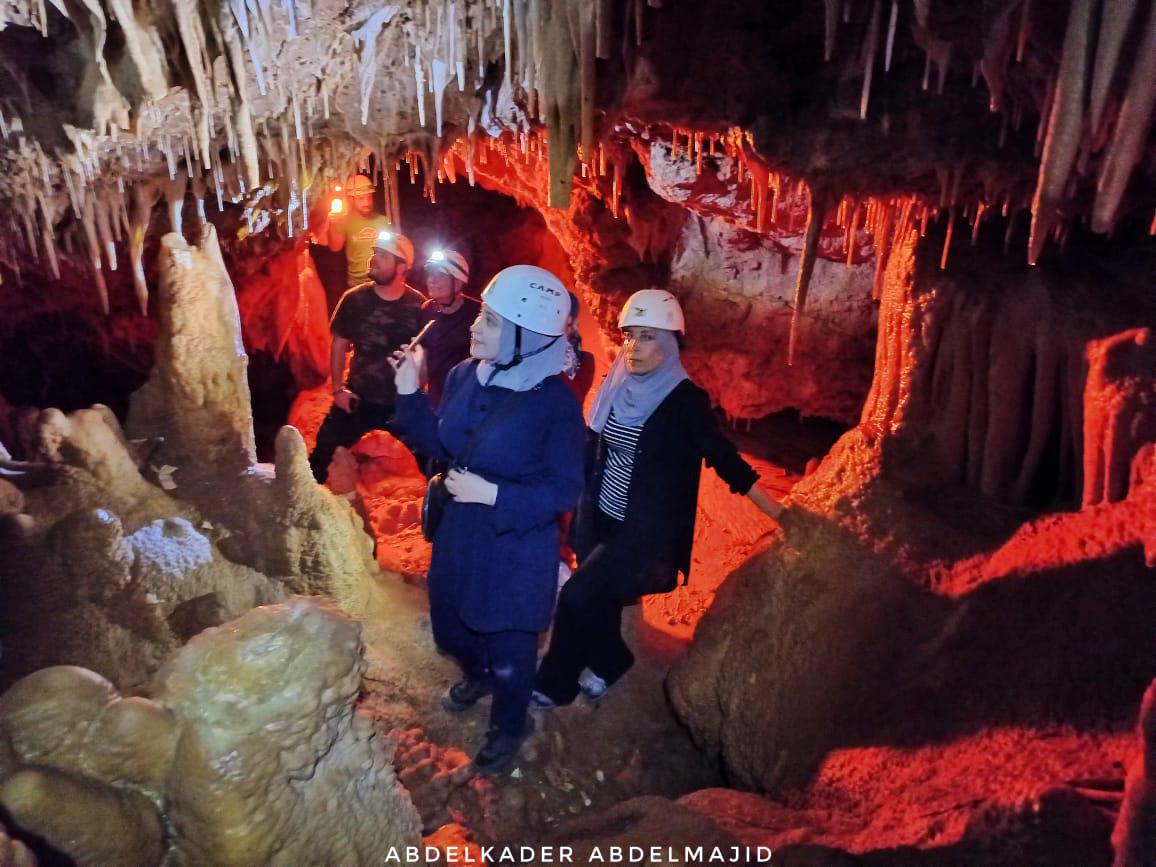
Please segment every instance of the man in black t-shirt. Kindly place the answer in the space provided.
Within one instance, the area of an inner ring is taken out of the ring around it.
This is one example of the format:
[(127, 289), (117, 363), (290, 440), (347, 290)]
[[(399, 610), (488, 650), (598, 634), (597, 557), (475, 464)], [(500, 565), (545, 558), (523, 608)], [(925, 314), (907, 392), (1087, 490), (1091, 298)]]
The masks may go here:
[[(346, 291), (339, 302), (331, 321), (332, 343), (330, 362), (334, 397), (333, 405), (320, 428), (310, 462), (314, 477), (323, 484), (328, 477), (329, 465), (337, 446), (351, 447), (369, 430), (387, 429), (394, 412), (396, 393), (393, 370), (388, 361), (392, 353), (413, 338), (421, 327), (423, 295), (406, 285), (405, 279), (414, 257), (414, 247), (407, 237), (383, 230), (375, 243), (369, 265), (370, 281)], [(346, 356), (350, 348), (354, 351), (345, 380)]]
[(462, 293), (469, 279), (469, 267), (465, 258), (454, 250), (434, 250), (425, 264), (426, 288), (430, 298), (422, 307), (425, 320), (435, 322), (423, 340), (430, 407), (436, 410), (440, 404), (446, 376), (454, 366), (469, 356), (470, 327), (480, 311), (481, 301)]

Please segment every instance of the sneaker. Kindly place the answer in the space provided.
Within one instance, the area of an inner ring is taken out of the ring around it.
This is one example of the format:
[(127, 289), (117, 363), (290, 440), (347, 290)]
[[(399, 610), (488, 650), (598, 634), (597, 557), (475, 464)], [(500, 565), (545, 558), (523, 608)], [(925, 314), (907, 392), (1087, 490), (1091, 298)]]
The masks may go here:
[(483, 774), (493, 774), (502, 771), (516, 756), (522, 744), (533, 732), (535, 727), (533, 717), (527, 717), (523, 733), (518, 736), (512, 736), (504, 733), (497, 729), (492, 729), (487, 733), (485, 742), (474, 758), (473, 763), (476, 769)]
[(582, 693), (589, 701), (597, 702), (604, 698), (609, 688), (606, 681), (588, 669), (584, 669), (579, 678), (579, 685)]
[(543, 711), (552, 710), (557, 707), (557, 703), (547, 695), (536, 690), (532, 692), (529, 702), (529, 709)]
[(468, 678), (451, 686), (441, 700), (441, 704), (444, 709), (451, 712), (462, 712), (472, 707), (483, 697), (492, 693), (493, 687), (491, 678)]

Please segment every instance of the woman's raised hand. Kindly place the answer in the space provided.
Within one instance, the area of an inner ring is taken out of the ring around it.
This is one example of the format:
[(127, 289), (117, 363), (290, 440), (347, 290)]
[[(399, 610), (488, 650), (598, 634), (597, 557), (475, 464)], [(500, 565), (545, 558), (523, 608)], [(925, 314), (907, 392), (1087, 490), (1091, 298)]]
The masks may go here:
[(415, 346), (408, 344), (394, 352), (389, 362), (395, 373), (395, 386), (399, 395), (413, 394), (420, 389), (420, 372), (423, 366), (425, 352), (423, 347), (419, 345)]

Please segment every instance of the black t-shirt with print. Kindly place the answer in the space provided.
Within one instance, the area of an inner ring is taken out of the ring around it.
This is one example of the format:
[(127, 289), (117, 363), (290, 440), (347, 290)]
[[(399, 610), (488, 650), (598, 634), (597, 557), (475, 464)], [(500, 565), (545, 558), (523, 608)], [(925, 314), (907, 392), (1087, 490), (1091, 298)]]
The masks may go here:
[(353, 354), (347, 386), (364, 401), (392, 405), (396, 397), (393, 370), (388, 363), (392, 353), (411, 339), (420, 329), (423, 319), (421, 306), (425, 298), (409, 286), (401, 297), (393, 301), (385, 301), (376, 294), (374, 284), (370, 282), (350, 289), (341, 298), (333, 315), (330, 329), (334, 335), (352, 341)]
[(423, 345), (426, 351), (426, 367), (428, 379), (428, 390), (430, 405), (436, 409), (440, 404), (446, 377), (451, 369), (469, 356), (470, 327), (480, 311), (481, 303), (478, 299), (463, 295), (461, 306), (452, 313), (439, 312), (434, 301), (427, 301), (423, 307), (425, 321), (432, 320), (436, 322), (423, 340)]

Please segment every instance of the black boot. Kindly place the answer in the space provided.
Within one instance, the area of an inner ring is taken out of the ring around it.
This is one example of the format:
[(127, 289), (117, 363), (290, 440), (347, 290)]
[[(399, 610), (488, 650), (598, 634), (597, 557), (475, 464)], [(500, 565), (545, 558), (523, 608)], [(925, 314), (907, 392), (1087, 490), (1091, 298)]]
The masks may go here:
[(451, 686), (441, 700), (441, 704), (444, 709), (451, 712), (462, 712), (472, 707), (483, 697), (491, 694), (493, 690), (492, 676), (477, 678), (468, 678)]

